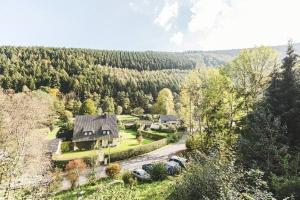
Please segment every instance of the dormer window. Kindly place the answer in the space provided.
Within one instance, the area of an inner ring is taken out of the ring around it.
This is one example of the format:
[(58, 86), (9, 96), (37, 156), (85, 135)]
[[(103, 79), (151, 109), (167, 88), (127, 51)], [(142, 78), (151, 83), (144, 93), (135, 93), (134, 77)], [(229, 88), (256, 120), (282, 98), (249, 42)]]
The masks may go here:
[(95, 132), (91, 131), (85, 131), (83, 132), (84, 136), (88, 136), (93, 134)]

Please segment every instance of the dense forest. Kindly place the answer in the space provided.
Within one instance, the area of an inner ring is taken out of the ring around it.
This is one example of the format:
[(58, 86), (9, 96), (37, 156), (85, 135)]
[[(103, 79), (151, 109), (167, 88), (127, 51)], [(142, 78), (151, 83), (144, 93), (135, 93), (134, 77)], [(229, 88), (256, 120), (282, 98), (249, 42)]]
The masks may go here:
[[(103, 51), (76, 49), (33, 48), (3, 47), (0, 50), (0, 84), (3, 89), (12, 89), (17, 92), (22, 91), (23, 86), (25, 85), (32, 90), (44, 88), (57, 88), (64, 95), (71, 93), (74, 98), (82, 101), (91, 98), (100, 105), (105, 97), (113, 97), (115, 106), (125, 106), (121, 99), (128, 98), (126, 103), (127, 111), (137, 107), (141, 107), (146, 110), (162, 88), (169, 88), (175, 93), (179, 93), (180, 83), (184, 78), (187, 71), (180, 68), (193, 68), (194, 64), (186, 59), (178, 57), (173, 54), (164, 53), (160, 54), (152, 52), (138, 53), (133, 52)], [(138, 70), (147, 70), (142, 73)]]
[[(63, 94), (73, 93), (78, 100), (83, 101), (90, 97), (100, 103), (102, 98), (108, 96), (116, 100), (118, 96), (129, 98), (132, 109), (136, 107), (141, 107), (146, 110), (148, 109), (148, 104), (152, 104), (152, 99), (156, 98), (159, 91), (164, 88), (170, 88), (175, 95), (179, 93), (180, 84), (183, 80), (188, 70), (192, 70), (197, 66), (217, 66), (222, 65), (233, 59), (233, 57), (241, 50), (213, 51), (190, 51), (179, 53), (146, 51), (142, 52), (116, 51), (80, 49), (58, 48), (32, 47), (13, 47), (5, 46), (0, 48), (0, 86), (5, 89), (12, 89), (17, 92), (21, 91), (25, 84), (31, 90), (39, 89), (43, 87), (56, 88)], [(273, 47), (281, 52), (283, 47)], [(151, 99), (147, 102), (140, 99)], [(121, 102), (115, 102), (116, 107)]]

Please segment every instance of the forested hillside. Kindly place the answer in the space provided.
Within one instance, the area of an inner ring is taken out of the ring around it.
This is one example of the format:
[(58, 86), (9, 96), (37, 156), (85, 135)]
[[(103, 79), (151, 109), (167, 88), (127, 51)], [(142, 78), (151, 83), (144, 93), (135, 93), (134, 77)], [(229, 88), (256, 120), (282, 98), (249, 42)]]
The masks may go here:
[[(190, 51), (184, 52), (185, 57), (186, 56), (198, 65), (215, 66), (222, 65), (232, 60), (240, 53), (242, 49), (232, 49), (230, 50), (224, 50), (204, 51)], [(273, 46), (272, 48), (278, 52), (280, 57), (283, 58), (285, 54), (287, 47), (286, 45), (281, 45), (279, 46)], [(300, 43), (296, 43), (295, 46), (295, 52), (300, 53)]]
[[(203, 65), (210, 66), (218, 66), (229, 62), (241, 50), (215, 51), (211, 51), (205, 52), (201, 51), (175, 52), (155, 52), (149, 51), (143, 52), (115, 51), (61, 48), (31, 47), (9, 47), (5, 46), (0, 48), (0, 86), (5, 89), (12, 89), (17, 92), (21, 91), (24, 84), (31, 90), (39, 89), (43, 87), (56, 88), (63, 94), (70, 93), (81, 101), (91, 98), (98, 102), (103, 101), (104, 97), (112, 97), (116, 106), (124, 106), (119, 97), (128, 99), (130, 106), (129, 110), (137, 107), (141, 107), (146, 110), (151, 106), (159, 91), (165, 87), (170, 88), (175, 95), (179, 93), (180, 85), (188, 71), (193, 69), (197, 66)], [(273, 47), (283, 53), (284, 51), (284, 46), (280, 47)], [(300, 45), (298, 44), (295, 51), (300, 50)]]

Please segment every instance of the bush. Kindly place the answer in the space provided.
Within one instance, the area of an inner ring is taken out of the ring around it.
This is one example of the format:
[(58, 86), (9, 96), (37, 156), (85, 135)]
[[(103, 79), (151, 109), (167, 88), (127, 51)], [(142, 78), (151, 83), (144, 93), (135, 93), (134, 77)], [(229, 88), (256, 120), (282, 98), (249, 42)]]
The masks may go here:
[[(66, 167), (66, 166), (70, 160), (53, 160), (52, 163), (53, 163), (53, 167), (63, 169), (67, 168)], [(91, 162), (92, 163), (93, 161), (92, 160), (94, 159), (90, 158), (84, 158), (80, 160), (83, 160), (86, 164), (88, 166), (92, 166)]]
[(159, 134), (146, 131), (141, 131), (141, 132), (143, 136), (143, 137), (148, 138), (154, 140), (160, 140), (165, 138), (165, 136)]
[(61, 142), (61, 151), (62, 153), (66, 153), (72, 151), (73, 149), (73, 143), (70, 141), (63, 141), (65, 142)]
[(140, 107), (135, 108), (133, 109), (132, 113), (136, 115), (142, 115), (144, 113), (144, 109)]
[(177, 130), (176, 126), (171, 124), (167, 125), (167, 127), (168, 127), (170, 132), (173, 133), (175, 133)]
[(131, 172), (129, 171), (125, 171), (122, 175), (122, 179), (125, 185), (127, 185), (131, 186), (136, 185), (137, 182), (135, 178)]
[(137, 129), (141, 128), (142, 125), (140, 121), (135, 121), (134, 126), (135, 130), (139, 130)]
[(233, 163), (222, 163), (217, 159), (208, 158), (207, 160), (203, 160), (201, 156), (197, 156), (189, 165), (186, 172), (179, 179), (173, 189), (171, 194), (167, 199), (178, 200), (203, 199), (245, 199), (249, 200), (260, 199), (274, 199), (271, 194), (264, 187), (265, 183), (262, 179), (264, 173), (257, 171), (245, 172), (236, 168)]
[(219, 143), (218, 142), (217, 140), (216, 142), (214, 137), (211, 137), (205, 133), (201, 133), (203, 134), (195, 134), (191, 136), (190, 135), (186, 141), (186, 145), (187, 149), (191, 151), (192, 150), (197, 150), (203, 153), (208, 154), (213, 148), (215, 146)]
[(56, 138), (61, 138), (65, 140), (71, 140), (73, 136), (73, 134), (74, 124), (71, 122), (67, 122), (69, 123), (63, 123), (56, 136), (58, 137)]
[(136, 136), (137, 139), (138, 137), (143, 136), (142, 131), (137, 131)]
[(117, 163), (111, 163), (113, 164), (109, 164), (106, 168), (105, 171), (106, 175), (112, 178), (114, 178), (119, 174), (121, 170), (121, 166)]
[(140, 119), (145, 120), (147, 120), (152, 121), (153, 119), (152, 115), (150, 114), (144, 114), (146, 115), (142, 115), (140, 118)]
[(86, 169), (86, 165), (84, 161), (81, 159), (75, 159), (77, 160), (73, 160), (69, 161), (67, 165), (66, 166), (66, 178), (70, 181), (72, 190), (74, 188), (75, 188), (77, 181), (78, 181), (80, 172), (81, 172)]
[(168, 177), (168, 173), (166, 167), (164, 163), (155, 163), (151, 169), (150, 172), (151, 179), (155, 181), (163, 180), (167, 178)]
[(111, 161), (117, 161), (126, 159), (143, 154), (144, 154), (162, 147), (166, 145), (167, 144), (167, 140), (166, 139), (163, 139), (156, 141), (146, 145), (142, 145), (135, 148), (129, 149), (125, 151), (113, 153), (110, 155), (111, 159)]
[(120, 130), (125, 130), (126, 128), (124, 124), (120, 121), (118, 121), (118, 126)]
[(280, 177), (273, 175), (271, 177), (271, 187), (273, 191), (278, 199), (283, 199), (292, 195), (296, 199), (300, 199), (300, 177)]
[(180, 137), (178, 133), (171, 133), (173, 134), (169, 134), (168, 139), (167, 137), (168, 143), (173, 143), (178, 141)]

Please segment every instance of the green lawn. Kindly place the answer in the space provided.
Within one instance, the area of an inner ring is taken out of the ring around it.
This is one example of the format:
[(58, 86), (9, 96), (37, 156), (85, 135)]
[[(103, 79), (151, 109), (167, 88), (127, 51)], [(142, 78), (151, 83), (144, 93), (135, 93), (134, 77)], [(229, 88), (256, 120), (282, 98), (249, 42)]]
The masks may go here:
[(126, 121), (130, 121), (135, 122), (133, 121), (139, 120), (139, 118), (135, 116), (129, 115), (117, 115), (117, 119), (123, 122)]
[(144, 183), (140, 183), (132, 188), (124, 186), (122, 183), (111, 184), (112, 180), (108, 179), (104, 179), (100, 180), (94, 185), (86, 185), (73, 190), (68, 191), (60, 193), (53, 197), (52, 199), (57, 200), (69, 200), (78, 199), (96, 199), (111, 200), (115, 200), (119, 199), (126, 200), (136, 199), (145, 200), (151, 199), (152, 200), (161, 200), (166, 199), (172, 190), (171, 185), (175, 182), (174, 177), (169, 177), (168, 179), (160, 182)]
[(166, 137), (168, 137), (168, 133), (157, 131), (156, 131), (149, 129), (151, 130), (147, 130), (147, 132), (148, 132), (159, 135)]
[(58, 131), (59, 131), (60, 128), (58, 127), (53, 127), (55, 128), (51, 131), (49, 130), (47, 137), (49, 139), (55, 139)]
[[(120, 133), (121, 137), (120, 140), (120, 144), (115, 147), (110, 148), (110, 151), (112, 153), (118, 152), (137, 147), (138, 146), (139, 146), (138, 142), (135, 138), (135, 136), (136, 132), (132, 130), (121, 130)], [(85, 151), (75, 152), (65, 153), (61, 155), (54, 155), (53, 158), (55, 160), (69, 160), (79, 158), (85, 158), (92, 157), (97, 155), (97, 151), (95, 150), (88, 150), (90, 151)], [(150, 139), (143, 139), (141, 145), (148, 144), (154, 141)], [(103, 152), (108, 153), (109, 151), (108, 147), (107, 149), (106, 147)]]
[[(122, 151), (139, 146), (138, 142), (136, 139), (136, 131), (127, 129), (128, 130), (121, 130), (120, 133), (121, 133), (120, 144), (115, 147), (110, 148), (110, 152), (113, 153)], [(148, 144), (154, 141), (150, 139), (143, 139), (141, 145)], [(109, 151), (109, 149), (107, 147), (105, 150), (105, 153), (108, 153)]]

